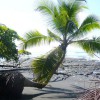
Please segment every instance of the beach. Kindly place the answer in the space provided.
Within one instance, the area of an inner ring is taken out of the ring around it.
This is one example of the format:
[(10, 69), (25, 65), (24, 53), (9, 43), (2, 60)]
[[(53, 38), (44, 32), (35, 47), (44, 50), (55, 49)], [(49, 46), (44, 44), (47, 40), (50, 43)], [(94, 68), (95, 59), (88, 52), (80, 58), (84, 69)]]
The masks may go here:
[[(63, 65), (59, 66), (61, 67), (56, 71), (60, 74), (56, 75), (57, 74), (53, 75), (50, 81), (47, 86), (42, 89), (40, 89), (32, 87), (24, 87), (24, 89), (22, 93), (22, 97), (19, 99), (17, 100), (76, 100), (83, 94), (88, 90), (100, 87), (100, 84), (95, 84), (95, 81), (92, 80), (100, 80), (100, 62), (96, 60), (89, 60), (77, 58), (65, 58), (64, 62), (63, 60)], [(22, 70), (20, 71), (27, 79), (32, 80), (34, 76), (34, 75), (31, 70)], [(20, 65), (22, 69), (23, 68), (29, 67), (30, 69), (30, 64), (32, 60), (32, 58), (30, 58)], [(7, 64), (6, 62), (5, 64)], [(20, 69), (19, 67), (18, 69)], [(7, 68), (6, 69), (7, 71)]]
[(77, 100), (78, 97), (82, 94), (89, 89), (95, 88), (95, 83), (90, 80), (94, 79), (98, 79), (97, 78), (82, 76), (83, 75), (79, 75), (75, 76), (72, 76), (66, 79), (66, 80), (54, 82), (50, 82), (45, 88), (41, 89), (39, 89), (31, 87), (32, 88), (28, 87), (25, 87), (23, 91), (22, 99), (20, 100)]
[[(99, 35), (100, 27), (100, 14), (99, 7), (100, 1), (86, 0), (47, 0), (49, 1), (43, 0), (9, 0), (7, 3), (7, 0), (1, 0), (1, 13), (0, 20), (1, 18), (0, 27), (0, 100), (87, 100), (100, 100), (100, 41), (100, 33)], [(91, 91), (91, 96), (90, 94)]]
[[(65, 69), (62, 69), (62, 66), (58, 71), (58, 72), (63, 73), (67, 73), (67, 76), (61, 75), (54, 75), (46, 87), (42, 89), (38, 89), (33, 87), (25, 87), (23, 91), (21, 100), (77, 100), (77, 98), (78, 98), (88, 90), (91, 89), (98, 88), (100, 87), (99, 83), (97, 84), (94, 83), (96, 82), (92, 80), (100, 80), (99, 78), (99, 74), (95, 72), (100, 69), (99, 66), (100, 66), (100, 62), (95, 60), (87, 61), (89, 60), (84, 59), (68, 58), (67, 57), (64, 61), (63, 65), (65, 66)], [(28, 79), (31, 75), (31, 79), (32, 77), (31, 73), (27, 74), (23, 73)]]

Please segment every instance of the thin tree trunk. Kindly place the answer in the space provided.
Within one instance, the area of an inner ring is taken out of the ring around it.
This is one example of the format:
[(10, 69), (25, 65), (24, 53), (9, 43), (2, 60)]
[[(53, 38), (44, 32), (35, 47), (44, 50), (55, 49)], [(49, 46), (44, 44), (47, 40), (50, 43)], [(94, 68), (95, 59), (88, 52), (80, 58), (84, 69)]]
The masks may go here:
[(61, 63), (62, 63), (65, 57), (66, 53), (66, 49), (67, 45), (61, 44), (60, 48), (61, 48), (63, 52), (64, 52), (62, 57), (55, 67), (53, 71), (53, 75), (59, 67)]
[(32, 87), (43, 88), (45, 85), (34, 82), (31, 81), (25, 78), (24, 83), (24, 87)]
[[(37, 83), (31, 81), (25, 78), (21, 73), (15, 71), (11, 72), (13, 71), (9, 72), (5, 72), (0, 75), (0, 99), (1, 97), (5, 98), (9, 98), (7, 97), (11, 98), (19, 98), (21, 95), (24, 88), (25, 87), (33, 87), (42, 88), (46, 85), (44, 85)], [(12, 100), (14, 99), (10, 99)]]

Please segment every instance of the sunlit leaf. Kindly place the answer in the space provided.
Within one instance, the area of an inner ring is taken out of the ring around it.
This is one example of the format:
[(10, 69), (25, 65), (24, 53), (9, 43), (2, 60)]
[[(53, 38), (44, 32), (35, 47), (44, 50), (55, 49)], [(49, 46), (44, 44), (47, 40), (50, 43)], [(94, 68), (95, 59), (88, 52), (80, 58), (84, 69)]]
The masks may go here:
[(30, 47), (35, 45), (39, 45), (44, 43), (48, 43), (46, 42), (50, 43), (52, 40), (53, 42), (53, 38), (52, 38), (48, 36), (46, 36), (37, 31), (33, 31), (26, 33), (24, 44), (24, 48)]

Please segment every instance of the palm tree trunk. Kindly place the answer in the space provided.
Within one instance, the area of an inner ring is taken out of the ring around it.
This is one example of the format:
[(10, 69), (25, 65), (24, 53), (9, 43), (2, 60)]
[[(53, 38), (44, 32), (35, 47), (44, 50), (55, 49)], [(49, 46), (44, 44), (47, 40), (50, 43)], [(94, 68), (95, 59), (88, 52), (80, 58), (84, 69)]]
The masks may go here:
[(9, 98), (7, 97), (12, 98), (19, 98), (21, 95), (24, 88), (25, 87), (33, 87), (42, 88), (46, 85), (38, 84), (40, 83), (35, 83), (27, 79), (20, 73), (16, 71), (13, 71), (9, 72), (5, 72), (0, 75), (0, 97)]
[(60, 60), (55, 67), (53, 71), (53, 75), (59, 67), (62, 62), (63, 62), (64, 58), (65, 58), (67, 45), (63, 44), (61, 44), (60, 47), (62, 50), (63, 51), (63, 55)]
[(25, 78), (24, 83), (24, 87), (32, 87), (43, 88), (45, 85), (34, 82), (31, 81)]
[(59, 46), (63, 52), (63, 55), (57, 63), (52, 71), (52, 75), (51, 75), (45, 84), (44, 87), (48, 84), (49, 81), (48, 80), (50, 80), (54, 73), (56, 73), (56, 71), (59, 67), (63, 61), (65, 57), (66, 53), (66, 49), (67, 45), (62, 44)]

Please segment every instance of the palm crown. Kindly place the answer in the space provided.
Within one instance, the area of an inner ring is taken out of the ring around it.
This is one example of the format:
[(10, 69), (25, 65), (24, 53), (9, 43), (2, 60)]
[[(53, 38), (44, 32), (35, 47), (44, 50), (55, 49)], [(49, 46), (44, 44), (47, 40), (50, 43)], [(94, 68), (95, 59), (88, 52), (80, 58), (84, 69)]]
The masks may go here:
[[(60, 43), (60, 45), (56, 48), (47, 54), (40, 57), (36, 59), (32, 62), (32, 66), (34, 66), (34, 70), (33, 70), (36, 75), (36, 80), (39, 82), (43, 83), (47, 83), (58, 68), (62, 62), (65, 56), (67, 46), (70, 44), (77, 44), (77, 46), (79, 46), (88, 53), (90, 54), (99, 53), (100, 51), (100, 37), (93, 37), (93, 39), (86, 39), (85, 36), (91, 31), (95, 29), (100, 29), (100, 25), (99, 20), (96, 16), (92, 15), (87, 16), (87, 18), (85, 18), (81, 24), (81, 26), (79, 23), (78, 16), (77, 16), (79, 12), (83, 11), (82, 10), (87, 8), (85, 5), (84, 0), (58, 0), (57, 3), (51, 2), (51, 1), (47, 3), (48, 2), (42, 2), (40, 6), (38, 6), (37, 10), (48, 17), (48, 21), (50, 26), (50, 29), (47, 30), (48, 36), (44, 35), (37, 31), (27, 33), (25, 37), (24, 44), (24, 48), (28, 48), (27, 47), (40, 44), (44, 42), (44, 43), (48, 42), (49, 43), (53, 41), (56, 41)], [(50, 30), (51, 29), (53, 30)]]

